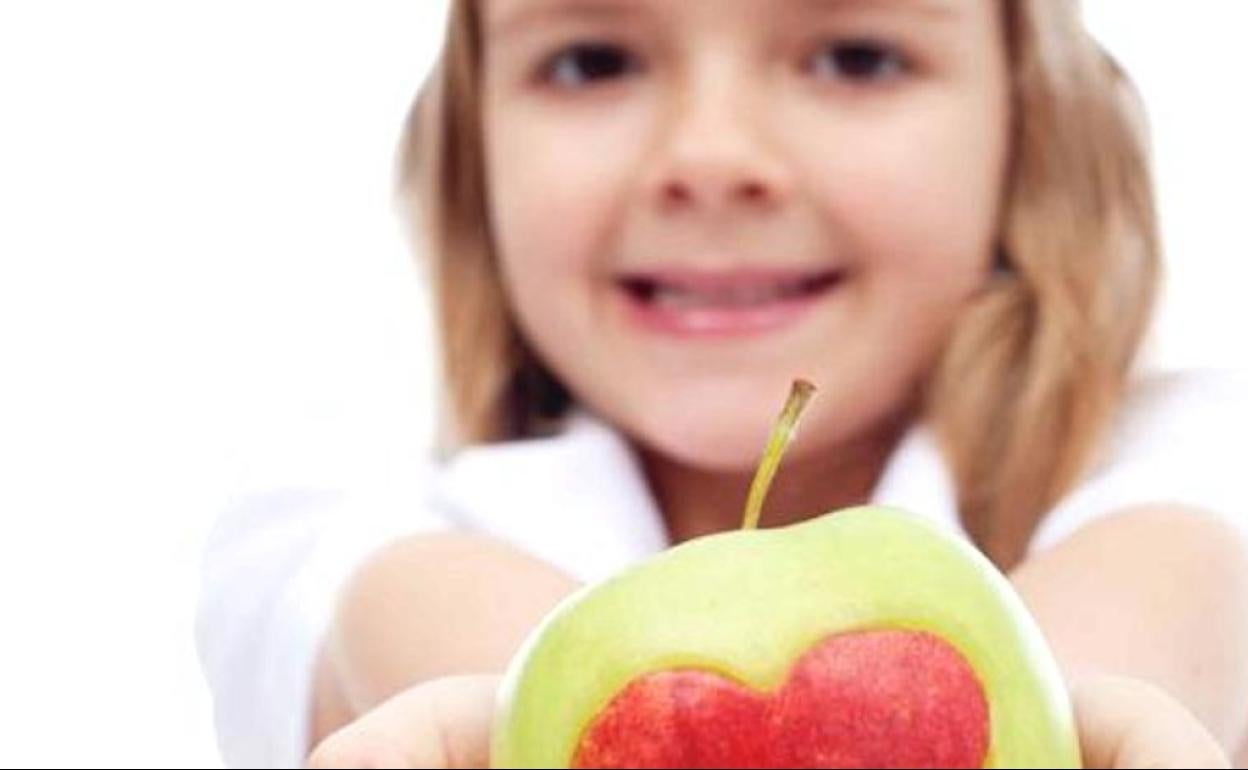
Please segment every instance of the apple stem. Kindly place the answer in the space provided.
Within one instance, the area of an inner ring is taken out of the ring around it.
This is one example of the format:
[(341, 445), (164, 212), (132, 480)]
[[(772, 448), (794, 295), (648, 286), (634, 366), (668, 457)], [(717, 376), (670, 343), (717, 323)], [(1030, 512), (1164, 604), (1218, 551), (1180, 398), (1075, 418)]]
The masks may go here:
[(785, 451), (795, 435), (800, 416), (815, 391), (814, 385), (804, 379), (796, 379), (793, 384), (783, 409), (773, 428), (758, 468), (749, 489), (742, 528), (748, 531), (757, 528), (766, 496)]

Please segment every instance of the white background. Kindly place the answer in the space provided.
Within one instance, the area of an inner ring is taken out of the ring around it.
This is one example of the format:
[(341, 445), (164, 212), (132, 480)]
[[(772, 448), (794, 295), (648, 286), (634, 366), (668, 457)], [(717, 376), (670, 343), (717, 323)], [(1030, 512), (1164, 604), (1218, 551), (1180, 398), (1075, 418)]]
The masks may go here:
[[(441, 31), (442, 0), (377, 0), (358, 3), (281, 0), (219, 0), (215, 2), (6, 0), (0, 10), (0, 523), (0, 765), (186, 766), (216, 764), (208, 697), (194, 655), (191, 636), (200, 544), (212, 519), (233, 496), (284, 482), (336, 483), (417, 461), (431, 425), (429, 331), (423, 294), (391, 210), (391, 155), (404, 111), (432, 56)], [(1159, 187), (1171, 277), (1150, 355), (1155, 366), (1248, 366), (1248, 347), (1237, 341), (1248, 322), (1244, 180), (1248, 178), (1248, 108), (1244, 107), (1248, 5), (1237, 0), (1087, 0), (1089, 22), (1137, 77), (1154, 121)]]

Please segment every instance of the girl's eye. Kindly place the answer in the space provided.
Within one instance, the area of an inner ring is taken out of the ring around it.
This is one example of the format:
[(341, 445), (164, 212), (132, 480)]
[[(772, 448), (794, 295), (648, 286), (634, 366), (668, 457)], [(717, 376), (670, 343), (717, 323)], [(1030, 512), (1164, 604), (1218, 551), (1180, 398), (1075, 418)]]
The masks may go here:
[(570, 46), (560, 51), (547, 60), (541, 71), (542, 80), (560, 87), (577, 87), (592, 84), (596, 81), (628, 75), (640, 69), (638, 61), (630, 53), (617, 45), (601, 43), (585, 43)]
[(908, 63), (902, 54), (889, 45), (869, 40), (848, 40), (823, 45), (813, 56), (807, 67), (817, 76), (847, 79), (853, 81), (870, 82), (897, 76), (908, 69)]

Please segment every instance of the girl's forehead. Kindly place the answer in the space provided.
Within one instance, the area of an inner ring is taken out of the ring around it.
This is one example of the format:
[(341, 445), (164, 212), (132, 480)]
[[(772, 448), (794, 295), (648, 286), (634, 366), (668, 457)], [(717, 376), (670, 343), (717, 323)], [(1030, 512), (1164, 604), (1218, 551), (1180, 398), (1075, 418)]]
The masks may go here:
[(483, 12), (482, 16), (491, 27), (511, 27), (539, 21), (548, 18), (559, 18), (568, 16), (595, 18), (639, 12), (654, 4), (651, 0), (478, 0)]
[[(896, 11), (934, 17), (954, 18), (961, 13), (991, 0), (708, 0), (677, 0), (683, 4), (706, 3), (719, 13), (741, 10), (763, 10), (770, 13), (805, 10), (849, 10)], [(545, 17), (573, 16), (606, 17), (652, 10), (657, 11), (672, 10), (672, 0), (478, 0), (483, 11), (483, 16), (492, 26), (535, 21)]]

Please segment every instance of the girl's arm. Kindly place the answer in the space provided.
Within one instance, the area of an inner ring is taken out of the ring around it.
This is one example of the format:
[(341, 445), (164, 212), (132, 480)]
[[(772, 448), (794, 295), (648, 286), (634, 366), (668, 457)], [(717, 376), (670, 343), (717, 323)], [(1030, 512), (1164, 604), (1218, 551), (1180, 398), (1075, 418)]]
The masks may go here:
[(1174, 697), (1200, 719), (1228, 754), (1242, 753), (1248, 733), (1248, 548), (1240, 531), (1216, 516), (1175, 507), (1157, 506), (1123, 512), (1085, 527), (1058, 545), (1027, 560), (1010, 576), (1038, 621), (1072, 685), (1100, 674), (1122, 675), (1153, 683)]
[(375, 553), (351, 580), (342, 597), (319, 662), (313, 698), (312, 731), (313, 745), (386, 699), (417, 683), (455, 675), (501, 673), (525, 636), (554, 605), (577, 587), (575, 582), (552, 567), (490, 538), (459, 534), (412, 536)]
[[(1217, 739), (1228, 753), (1243, 736), (1248, 698), (1248, 557), (1238, 533), (1217, 519), (1180, 510), (1138, 510), (1094, 524), (1019, 568), (1012, 577), (1040, 622), (1070, 680), (1086, 766), (1107, 768), (1219, 766)], [(464, 536), (416, 537), (378, 554), (350, 585), (323, 661), (315, 731), (318, 738), (351, 721), (313, 754), (311, 766), (480, 767), (486, 759), (497, 676), (530, 628), (576, 585), (551, 568), (489, 540)], [(467, 672), (495, 672), (485, 676), (453, 676)], [(1200, 716), (1208, 730), (1197, 724), (1189, 711)], [(401, 690), (381, 706), (371, 706)]]

